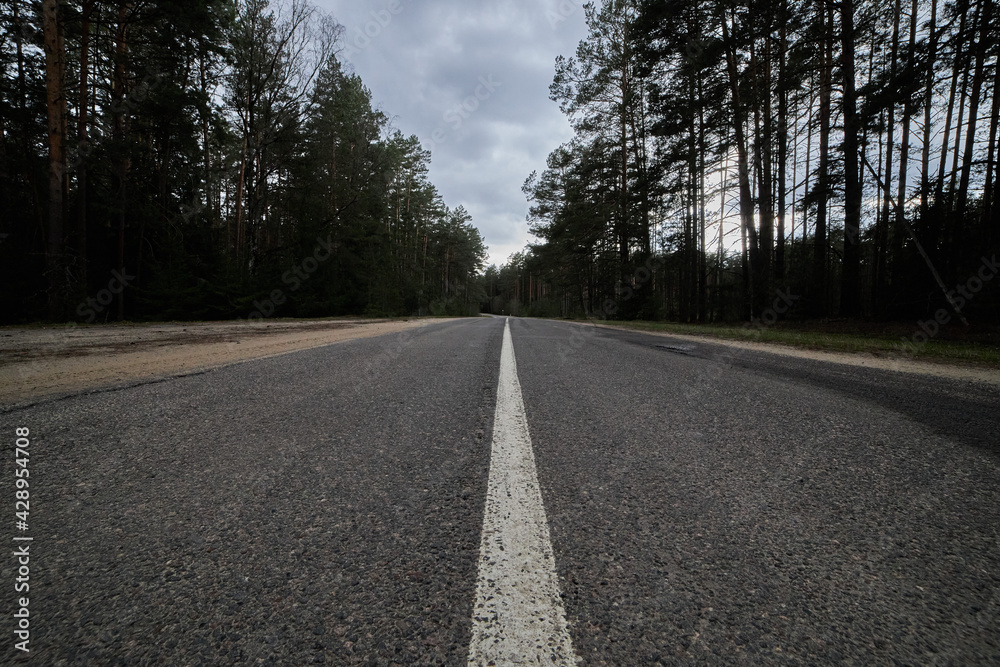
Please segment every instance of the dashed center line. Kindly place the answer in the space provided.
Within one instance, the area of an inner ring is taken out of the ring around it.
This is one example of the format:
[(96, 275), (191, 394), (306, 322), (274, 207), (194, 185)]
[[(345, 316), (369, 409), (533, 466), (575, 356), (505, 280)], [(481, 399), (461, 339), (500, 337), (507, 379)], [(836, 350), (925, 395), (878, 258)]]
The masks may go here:
[(577, 665), (560, 595), (549, 531), (541, 495), (516, 366), (508, 319), (504, 328), (485, 514), (482, 535), (472, 637), (468, 660), (470, 665)]

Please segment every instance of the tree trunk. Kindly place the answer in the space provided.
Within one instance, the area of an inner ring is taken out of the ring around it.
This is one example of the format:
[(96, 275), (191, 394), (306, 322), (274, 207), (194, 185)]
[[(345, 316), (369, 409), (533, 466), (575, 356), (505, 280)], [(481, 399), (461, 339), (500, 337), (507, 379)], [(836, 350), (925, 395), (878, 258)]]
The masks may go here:
[(860, 182), (858, 144), (860, 126), (856, 109), (854, 27), (854, 0), (841, 0), (842, 21), (841, 26), (841, 65), (843, 81), (843, 110), (844, 136), (843, 147), (844, 169), (845, 209), (844, 217), (845, 233), (844, 263), (841, 286), (841, 316), (855, 317), (861, 314), (860, 290), (860, 228), (862, 197)]
[[(117, 267), (120, 275), (125, 276), (125, 245), (127, 194), (127, 181), (130, 162), (125, 144), (127, 133), (126, 89), (127, 85), (125, 62), (128, 50), (127, 43), (127, 27), (129, 16), (130, 3), (126, 1), (119, 4), (115, 42), (114, 74), (112, 85), (112, 93), (114, 116), (114, 138), (120, 153), (117, 159), (116, 172), (118, 183), (117, 204), (118, 208)], [(123, 284), (117, 298), (117, 320), (124, 320), (124, 306), (127, 287)]]
[[(935, 205), (940, 206), (943, 202), (944, 184), (950, 140), (950, 133), (955, 104), (955, 100), (963, 55), (963, 42), (967, 16), (968, 0), (960, 0), (961, 7), (960, 12), (961, 16), (952, 72), (952, 78), (947, 109), (938, 171), (935, 190)], [(935, 243), (940, 234), (940, 229), (935, 229)]]
[(213, 219), (217, 218), (218, 214), (216, 199), (213, 195), (213, 180), (212, 171), (210, 111), (208, 84), (208, 65), (206, 61), (208, 57), (207, 50), (203, 44), (200, 50), (198, 68), (200, 90), (205, 100), (201, 119), (202, 125), (204, 188), (205, 206), (213, 215)]
[[(960, 181), (956, 201), (956, 211), (963, 224), (965, 215), (976, 141), (976, 135), (980, 98), (985, 77), (984, 64), (986, 53), (991, 43), (990, 34), (993, 0), (986, 0), (980, 3), (982, 12), (973, 78), (968, 121)], [(962, 245), (962, 237), (955, 239), (957, 247)], [(960, 228), (957, 232), (961, 234)]]
[(20, 11), (20, 4), (19, 0), (15, 0), (12, 4), (12, 14), (15, 34), (14, 35), (16, 49), (17, 71), (17, 90), (18, 108), (21, 114), (20, 123), (23, 129), (26, 124), (26, 112), (27, 96), (24, 49), (24, 38), (27, 32), (22, 22)]
[[(970, 73), (969, 64), (971, 60), (971, 53), (967, 51), (961, 65), (962, 70), (962, 77), (959, 92), (958, 115), (955, 125), (955, 135), (951, 155), (952, 165), (949, 171), (948, 197), (949, 209), (953, 211), (957, 193), (956, 185), (958, 177), (961, 154), (962, 136), (965, 120), (965, 112), (968, 95)], [(978, 26), (978, 20), (979, 15), (977, 10), (976, 18), (973, 22), (972, 32), (974, 34)]]
[(756, 131), (755, 156), (759, 210), (760, 271), (756, 282), (757, 292), (756, 296), (758, 313), (766, 309), (769, 300), (774, 240), (774, 206), (772, 196), (773, 175), (771, 154), (772, 136), (770, 69), (770, 35), (766, 34), (764, 40), (765, 46), (762, 60), (757, 57), (754, 49), (751, 57), (755, 95), (755, 125)]
[(244, 240), (245, 236), (244, 227), (244, 196), (248, 158), (248, 137), (244, 134), (240, 156), (240, 167), (239, 176), (236, 184), (235, 203), (235, 255), (242, 276), (244, 266)]
[(930, 163), (930, 148), (932, 137), (932, 128), (933, 92), (936, 73), (936, 61), (938, 37), (936, 26), (937, 4), (939, 0), (932, 0), (929, 21), (929, 29), (927, 65), (924, 75), (926, 79), (924, 94), (924, 110), (921, 167), (921, 176), (920, 195), (921, 199), (920, 210), (921, 219), (925, 223), (928, 219), (931, 184), (929, 169)]
[[(886, 272), (890, 221), (893, 216), (893, 210), (890, 205), (890, 192), (884, 192), (882, 212), (876, 228), (876, 240), (874, 250), (874, 272), (871, 291), (873, 312), (881, 312), (881, 304)], [(884, 182), (891, 187), (893, 169), (895, 117), (895, 100), (890, 100), (887, 109), (886, 134), (886, 146)], [(901, 10), (901, 0), (895, 0), (893, 12), (893, 28), (891, 41), (889, 82), (891, 87), (896, 86), (899, 39), (899, 29)], [(899, 179), (904, 180), (902, 172)]]
[[(812, 143), (814, 131), (814, 96), (815, 86), (813, 85), (814, 77), (810, 76), (810, 92), (808, 102), (807, 125), (807, 136), (803, 188), (803, 198), (807, 197), (810, 191), (811, 177), (811, 169)], [(808, 216), (809, 208), (807, 204), (803, 206), (802, 235), (802, 239), (804, 246), (808, 239)]]
[(76, 211), (77, 271), (78, 292), (84, 297), (88, 290), (87, 267), (87, 215), (89, 135), (88, 120), (89, 90), (90, 21), (94, 6), (94, 0), (84, 1), (81, 11), (80, 73), (78, 123), (77, 132), (78, 142), (77, 165), (77, 207)]
[(962, 229), (964, 222), (962, 210), (958, 207), (960, 162), (966, 105), (969, 93), (970, 66), (973, 59), (973, 46), (981, 17), (981, 4), (977, 3), (972, 25), (968, 37), (964, 32), (959, 37), (959, 44), (965, 47), (961, 64), (962, 74), (958, 107), (959, 111), (955, 127), (954, 144), (952, 150), (952, 163), (949, 175), (946, 200), (947, 204), (947, 213), (942, 215), (948, 223), (942, 236), (942, 253), (946, 270), (957, 270), (960, 265)]
[(620, 166), (619, 217), (617, 236), (619, 260), (619, 277), (624, 285), (628, 282), (630, 273), (628, 268), (629, 258), (629, 246), (628, 183), (628, 157), (627, 110), (630, 84), (627, 77), (627, 64), (623, 64), (622, 68), (621, 83), (622, 106), (620, 122), (620, 142), (621, 162)]
[(699, 322), (706, 322), (708, 315), (708, 297), (706, 221), (706, 207), (707, 203), (706, 178), (707, 162), (706, 132), (702, 83), (700, 76), (698, 82), (698, 118), (699, 130), (698, 139), (699, 179), (699, 231), (698, 274), (698, 318)]
[(777, 244), (775, 260), (775, 276), (779, 281), (783, 281), (785, 276), (785, 255), (786, 231), (785, 227), (786, 215), (786, 165), (788, 153), (788, 134), (787, 119), (788, 96), (786, 75), (787, 33), (787, 7), (783, 2), (780, 18), (781, 22), (778, 83), (779, 105), (777, 121), (778, 126), (777, 130), (778, 152), (777, 160), (778, 172), (777, 186), (778, 206), (778, 223)]
[(65, 49), (58, 0), (44, 0), (42, 5), (44, 34), (46, 97), (48, 124), (48, 161), (49, 165), (48, 234), (46, 252), (46, 270), (48, 281), (48, 317), (54, 320), (64, 317), (66, 290), (66, 270), (63, 245), (64, 231), (64, 185), (66, 173), (65, 139), (66, 133), (65, 92)]
[[(896, 223), (894, 228), (890, 230), (892, 267), (887, 281), (891, 284), (899, 282), (896, 275), (902, 252), (904, 235), (900, 231), (904, 227), (908, 195), (907, 188), (908, 178), (911, 120), (915, 110), (911, 96), (907, 94), (903, 109), (903, 123), (900, 147), (900, 157), (897, 205), (894, 218)], [(918, 0), (912, 0), (910, 14), (909, 37), (907, 55), (907, 68), (911, 71), (915, 67), (916, 57), (916, 38), (918, 18)]]
[(984, 184), (983, 204), (981, 220), (981, 226), (983, 230), (983, 238), (987, 247), (992, 247), (992, 241), (997, 237), (988, 229), (994, 208), (998, 208), (995, 201), (996, 185), (993, 180), (996, 167), (997, 149), (997, 133), (1000, 126), (1000, 54), (995, 61), (995, 74), (992, 93), (992, 106), (991, 110), (986, 169)]
[[(827, 220), (829, 192), (829, 143), (831, 127), (832, 65), (833, 56), (832, 31), (832, 9), (826, 20), (823, 50), (823, 62), (820, 73), (819, 147), (817, 180), (816, 187), (819, 192), (814, 234), (813, 279), (814, 303), (814, 314), (822, 316), (827, 315)], [(823, 2), (817, 0), (819, 15), (823, 16)]]
[[(719, 16), (726, 48), (727, 70), (733, 105), (733, 125), (737, 149), (741, 228), (746, 236), (744, 256), (744, 263), (746, 299), (746, 309), (751, 317), (754, 314), (752, 300), (755, 276), (759, 269), (759, 244), (756, 229), (754, 225), (754, 206), (750, 181), (747, 142), (743, 125), (746, 114), (741, 98), (735, 48), (731, 40), (728, 21), (724, 16)], [(745, 260), (749, 254), (749, 266)]]

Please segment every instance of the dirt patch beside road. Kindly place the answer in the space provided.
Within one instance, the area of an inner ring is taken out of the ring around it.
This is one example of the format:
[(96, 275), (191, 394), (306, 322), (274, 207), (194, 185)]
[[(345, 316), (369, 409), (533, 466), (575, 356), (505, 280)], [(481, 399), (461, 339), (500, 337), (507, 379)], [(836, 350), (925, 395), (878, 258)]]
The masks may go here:
[(17, 327), (0, 328), (0, 404), (15, 404), (51, 396), (190, 373), (238, 362), (267, 357), (348, 340), (383, 335), (445, 320), (351, 320), (176, 323), (148, 325)]

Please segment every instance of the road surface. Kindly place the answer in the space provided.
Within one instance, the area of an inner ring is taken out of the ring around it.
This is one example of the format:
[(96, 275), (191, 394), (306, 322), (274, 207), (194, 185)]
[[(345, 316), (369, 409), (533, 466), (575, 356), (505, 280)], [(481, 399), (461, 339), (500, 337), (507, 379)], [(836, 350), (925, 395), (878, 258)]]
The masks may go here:
[[(553, 664), (999, 664), (1000, 653), (1000, 393), (995, 387), (785, 357), (657, 336), (536, 320), (483, 318), (442, 323), (121, 389), (83, 394), (0, 411), (7, 450), (0, 484), (9, 513), (2, 534), (11, 552), (30, 545), (30, 593), (14, 593), (19, 557), (3, 558), (0, 579), (5, 590), (3, 665), (27, 657), (15, 647), (20, 595), (28, 596), (30, 661), (39, 664), (461, 664), (488, 661), (488, 646), (516, 642), (520, 620), (485, 616), (477, 583), (498, 582), (487, 542), (504, 531), (541, 521), (512, 556), (532, 552), (555, 594), (528, 590), (566, 632), (564, 655), (543, 640), (522, 642), (528, 659)], [(26, 531), (15, 529), (15, 428), (30, 428), (30, 517)], [(515, 367), (520, 404), (500, 371)], [(505, 326), (509, 326), (511, 362), (501, 360)], [(519, 614), (507, 591), (493, 605)], [(518, 450), (518, 423), (525, 424), (529, 448)], [(525, 509), (505, 509), (497, 492)], [(540, 507), (532, 506), (532, 479), (540, 492)], [(498, 388), (511, 398), (498, 410)]]

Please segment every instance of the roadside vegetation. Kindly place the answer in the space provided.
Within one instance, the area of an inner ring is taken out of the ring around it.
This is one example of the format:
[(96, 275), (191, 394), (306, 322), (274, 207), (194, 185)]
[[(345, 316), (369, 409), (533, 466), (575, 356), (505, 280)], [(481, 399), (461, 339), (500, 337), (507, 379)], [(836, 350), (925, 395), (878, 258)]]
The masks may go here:
[(910, 329), (942, 311), (955, 323), (1000, 324), (1000, 136), (1000, 13), (992, 0), (847, 0), (831, 3), (791, 0), (763, 2), (607, 0), (586, 5), (587, 36), (573, 53), (557, 60), (550, 93), (576, 131), (574, 137), (549, 155), (546, 168), (528, 176), (523, 189), (530, 203), (529, 226), (538, 240), (505, 264), (487, 271), (488, 310), (543, 316), (717, 324), (760, 318), (780, 295), (794, 295), (794, 305), (780, 319), (822, 321), (835, 317), (864, 322), (905, 322)]

